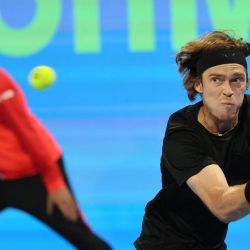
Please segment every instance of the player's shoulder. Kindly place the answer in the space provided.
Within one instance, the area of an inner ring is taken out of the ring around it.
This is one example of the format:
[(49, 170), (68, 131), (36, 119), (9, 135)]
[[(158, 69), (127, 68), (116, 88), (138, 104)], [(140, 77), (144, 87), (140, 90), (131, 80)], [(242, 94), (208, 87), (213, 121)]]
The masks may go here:
[(167, 126), (165, 133), (165, 139), (172, 137), (173, 140), (181, 142), (184, 140), (197, 141), (195, 138), (199, 138), (200, 134), (200, 131), (199, 133), (201, 127), (197, 119), (199, 110), (203, 102), (199, 102), (192, 105), (189, 105), (182, 108), (173, 113), (169, 118)]
[(197, 103), (190, 105), (184, 107), (178, 110), (171, 114), (170, 118), (169, 119), (170, 122), (174, 122), (185, 125), (186, 124), (190, 122), (193, 123), (196, 119), (197, 121), (197, 117), (199, 109), (202, 103), (201, 102), (197, 102)]

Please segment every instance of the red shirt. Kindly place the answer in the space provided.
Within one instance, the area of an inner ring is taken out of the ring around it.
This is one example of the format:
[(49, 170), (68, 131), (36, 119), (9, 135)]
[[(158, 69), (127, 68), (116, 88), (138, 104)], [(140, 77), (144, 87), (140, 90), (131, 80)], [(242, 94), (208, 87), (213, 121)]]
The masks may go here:
[(18, 179), (31, 176), (38, 174), (41, 174), (42, 178), (48, 192), (54, 191), (65, 185), (60, 169), (57, 162), (61, 155), (61, 150), (53, 138), (36, 117), (32, 113), (27, 104), (24, 96), (21, 90), (15, 82), (7, 72), (0, 68), (0, 178), (4, 180), (9, 180)]

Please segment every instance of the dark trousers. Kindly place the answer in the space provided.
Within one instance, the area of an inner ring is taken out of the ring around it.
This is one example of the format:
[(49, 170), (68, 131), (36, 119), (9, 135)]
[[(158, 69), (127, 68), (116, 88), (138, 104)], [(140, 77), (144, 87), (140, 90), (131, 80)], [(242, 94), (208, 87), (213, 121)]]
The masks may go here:
[[(5, 208), (10, 207), (16, 208), (24, 211), (32, 215), (46, 224), (57, 232), (67, 240), (73, 244), (77, 249), (92, 250), (110, 250), (111, 248), (105, 242), (92, 232), (88, 226), (81, 217), (75, 222), (70, 221), (65, 218), (59, 210), (55, 206), (52, 215), (47, 215), (46, 210), (47, 192), (43, 183), (40, 176), (38, 175), (30, 177), (12, 181), (0, 181), (0, 210)], [(64, 171), (63, 162), (61, 158), (59, 162), (66, 180), (68, 186), (69, 184), (67, 178)]]

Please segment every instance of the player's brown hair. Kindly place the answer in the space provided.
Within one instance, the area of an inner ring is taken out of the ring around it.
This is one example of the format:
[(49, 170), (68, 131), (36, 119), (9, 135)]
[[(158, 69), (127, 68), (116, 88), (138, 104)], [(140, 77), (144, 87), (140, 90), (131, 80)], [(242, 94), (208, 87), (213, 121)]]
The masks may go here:
[(245, 42), (242, 38), (235, 38), (227, 32), (223, 31), (213, 31), (206, 34), (200, 38), (196, 40), (189, 42), (181, 48), (179, 52), (176, 53), (176, 62), (178, 66), (179, 73), (183, 76), (183, 84), (185, 89), (186, 89), (189, 100), (194, 101), (197, 94), (198, 94), (194, 87), (195, 84), (201, 79), (201, 75), (198, 75), (196, 71), (196, 64), (199, 57), (204, 50), (230, 49), (237, 49), (243, 52), (246, 56), (250, 54), (250, 49), (249, 44)]

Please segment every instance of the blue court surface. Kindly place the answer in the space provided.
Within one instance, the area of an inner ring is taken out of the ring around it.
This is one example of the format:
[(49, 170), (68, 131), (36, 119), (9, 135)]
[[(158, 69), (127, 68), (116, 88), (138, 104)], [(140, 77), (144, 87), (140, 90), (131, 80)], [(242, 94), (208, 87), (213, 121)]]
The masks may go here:
[[(81, 209), (93, 230), (112, 245), (115, 250), (134, 250), (133, 242), (140, 233), (141, 223), (146, 203), (155, 196), (161, 187), (160, 165), (161, 147), (167, 121), (170, 114), (185, 105), (189, 104), (174, 62), (175, 52), (180, 43), (216, 28), (227, 28), (227, 16), (233, 17), (238, 15), (226, 15), (237, 6), (243, 13), (241, 19), (235, 20), (235, 27), (249, 39), (250, 30), (244, 31), (246, 15), (240, 1), (222, 1), (217, 4), (230, 6), (220, 17), (226, 20), (221, 23), (213, 13), (217, 7), (212, 1), (148, 0), (71, 0), (8, 0), (0, 2), (0, 24), (5, 24), (5, 28), (0, 25), (0, 35), (7, 40), (0, 40), (0, 65), (8, 70), (19, 83), (24, 91), (31, 109), (49, 129), (63, 148), (67, 172)], [(0, 214), (0, 248), (5, 250), (20, 249), (30, 250), (55, 249), (67, 250), (74, 249), (66, 241), (44, 225), (30, 216), (14, 209), (7, 209)], [(250, 220), (248, 217), (231, 224), (227, 238), (228, 250), (249, 250), (249, 226)], [(29, 85), (27, 78), (31, 69), (38, 65), (48, 65), (54, 68), (57, 74), (57, 80), (51, 88), (40, 92)], [(47, 30), (51, 30), (53, 21), (54, 30), (47, 34)], [(32, 22), (37, 28), (31, 31)], [(139, 26), (134, 16), (140, 18)], [(79, 9), (85, 14), (77, 14)], [(42, 11), (46, 6), (49, 12)], [(41, 15), (39, 20), (33, 17)], [(192, 13), (185, 18), (185, 13)], [(58, 20), (53, 19), (58, 15)]]

